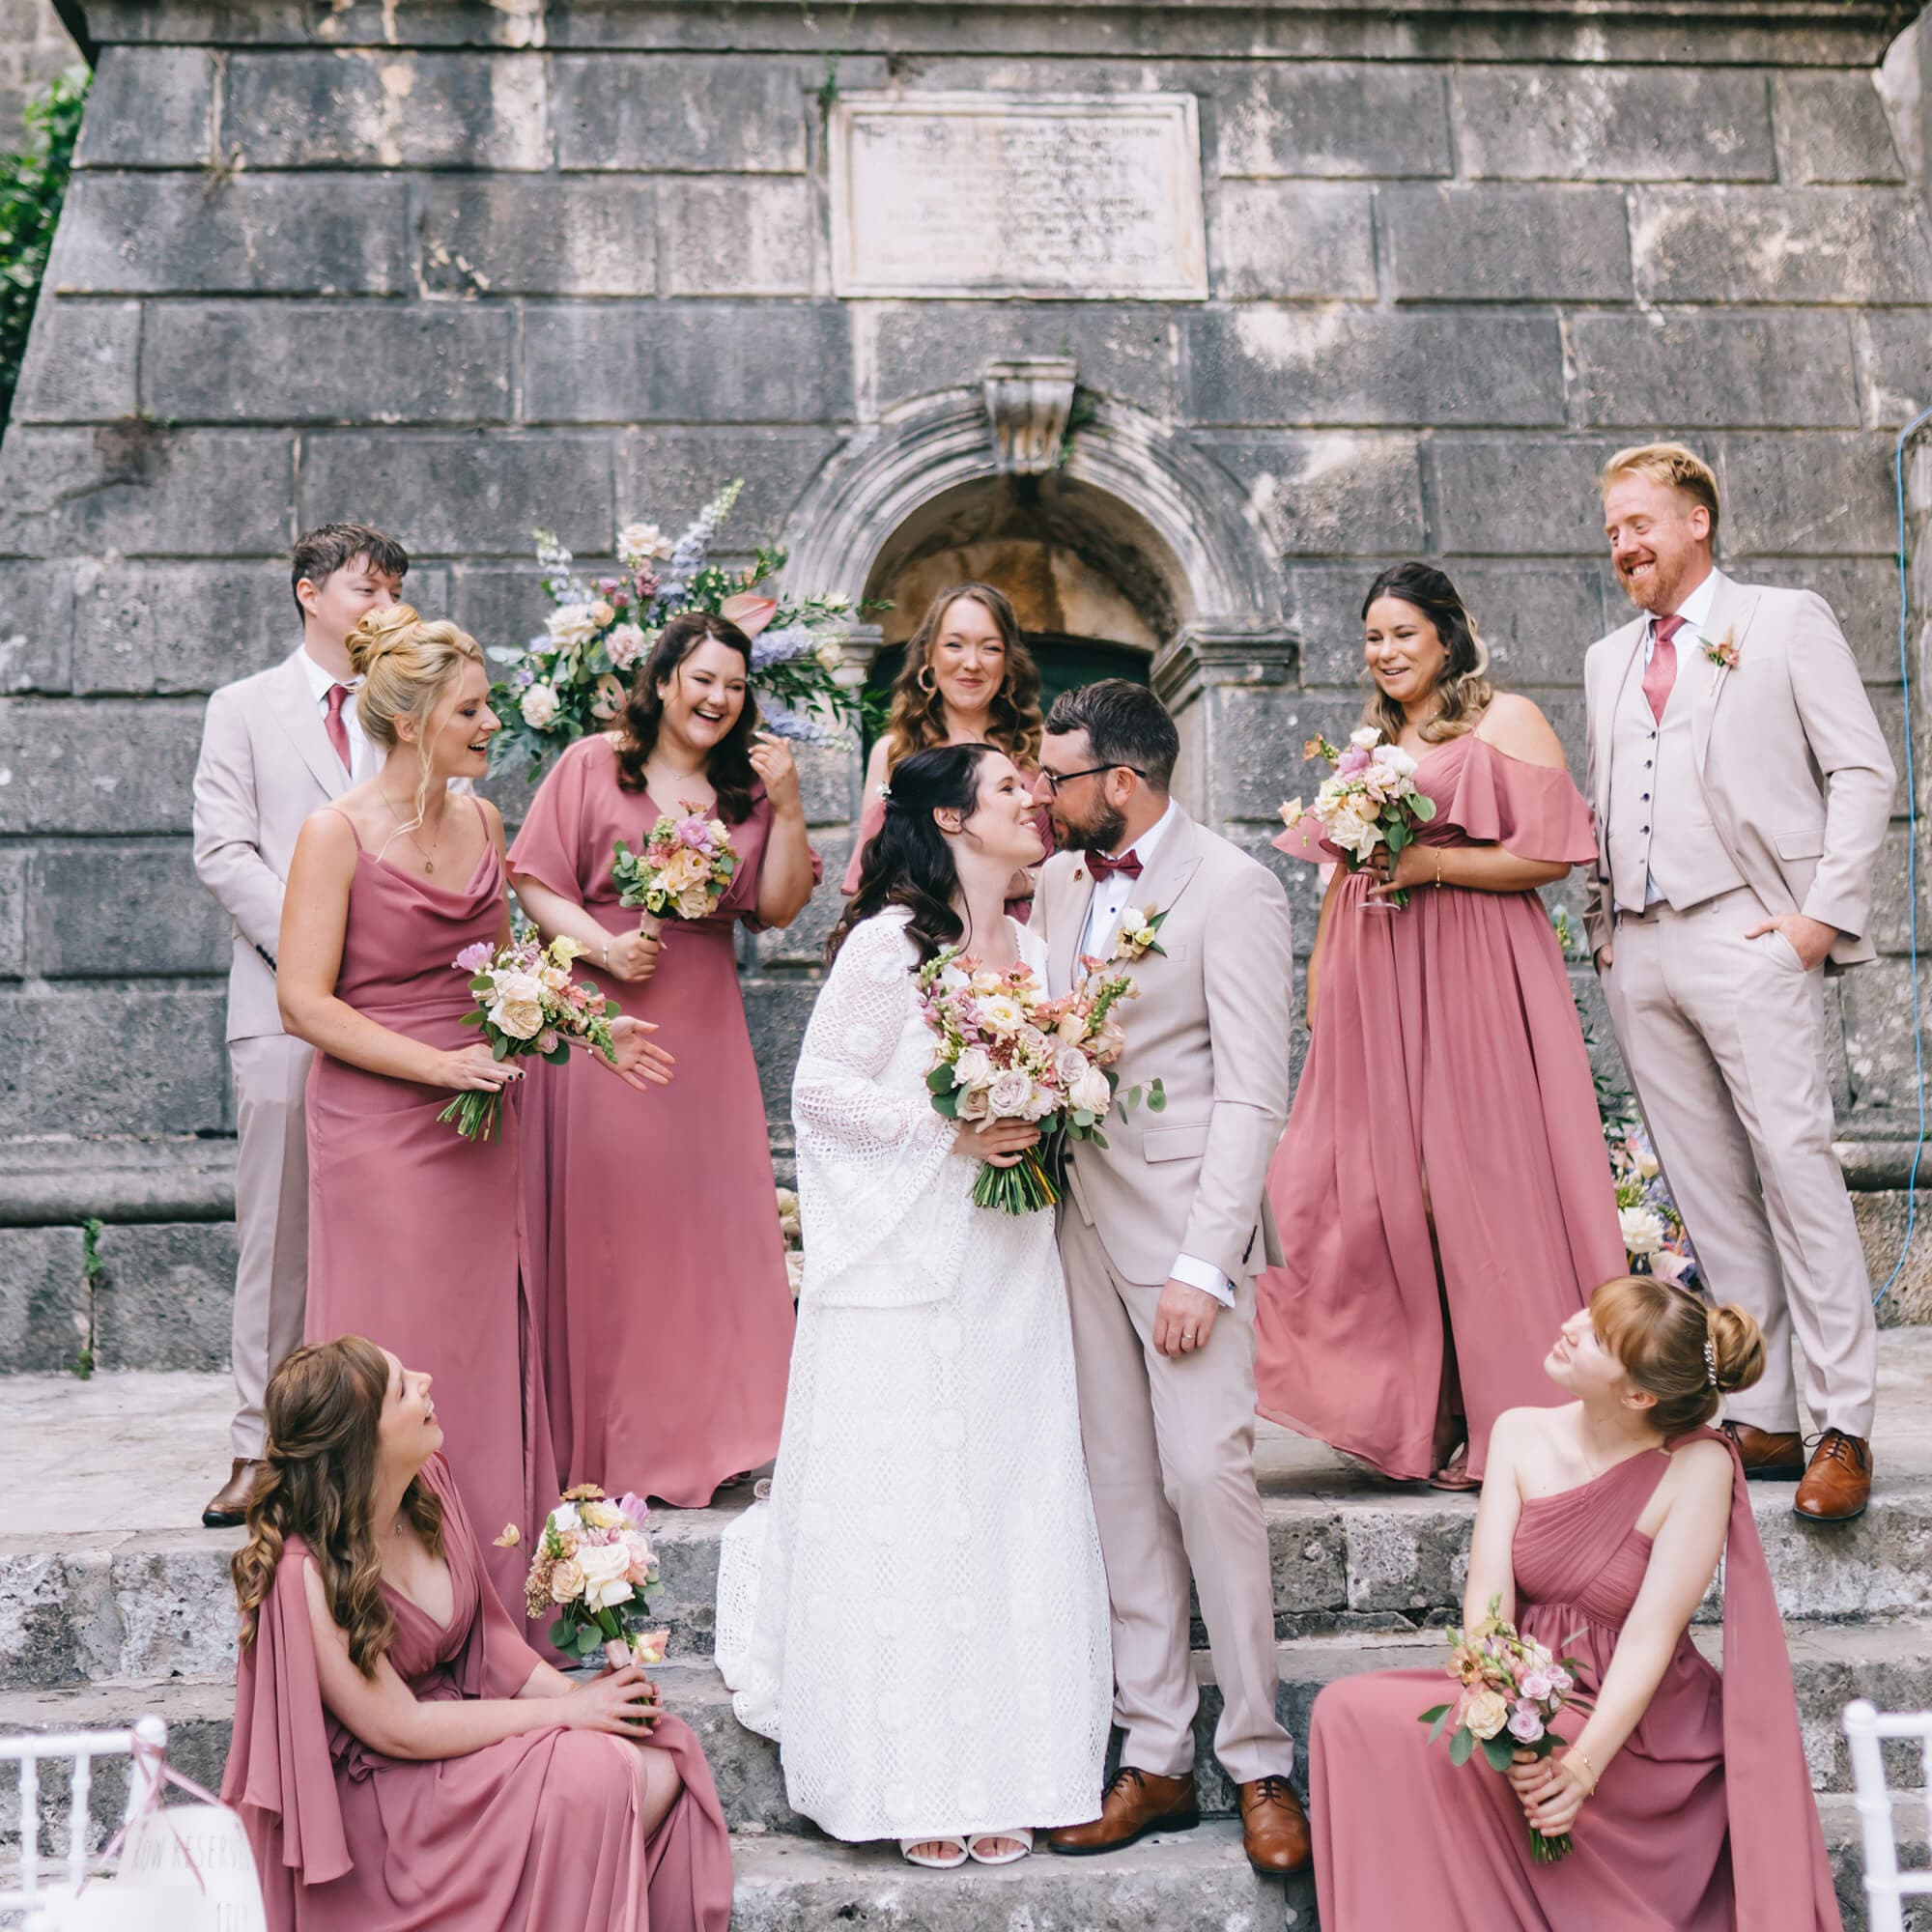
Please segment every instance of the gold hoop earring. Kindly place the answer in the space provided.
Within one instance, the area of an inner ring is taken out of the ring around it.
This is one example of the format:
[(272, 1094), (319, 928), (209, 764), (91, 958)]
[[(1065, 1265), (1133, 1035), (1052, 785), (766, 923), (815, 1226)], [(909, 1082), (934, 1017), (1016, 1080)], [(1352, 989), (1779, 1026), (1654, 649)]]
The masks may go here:
[(929, 698), (935, 690), (931, 677), (929, 666), (923, 666), (916, 677), (916, 683), (921, 692)]

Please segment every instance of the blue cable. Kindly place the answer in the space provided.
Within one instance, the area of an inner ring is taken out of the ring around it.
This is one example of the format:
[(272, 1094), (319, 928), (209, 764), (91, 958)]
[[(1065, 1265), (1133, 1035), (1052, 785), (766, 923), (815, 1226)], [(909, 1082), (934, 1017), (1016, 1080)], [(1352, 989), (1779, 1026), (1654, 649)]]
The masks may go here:
[(1927, 1115), (1923, 1036), (1920, 1013), (1917, 865), (1918, 832), (1909, 637), (1910, 592), (1904, 480), (1906, 445), (1920, 427), (1932, 420), (1932, 408), (1918, 413), (1900, 432), (1895, 445), (1894, 464), (1899, 585), (1899, 661), (1903, 690), (1905, 779), (1908, 810), (1908, 924), (1912, 983), (1912, 1016), (1918, 1110), (1918, 1135), (1907, 1182), (1907, 1221), (1897, 1264), (1873, 1297), (1874, 1307), (1884, 1300), (1907, 1264), (1916, 1222), (1917, 1182), (1926, 1136)]

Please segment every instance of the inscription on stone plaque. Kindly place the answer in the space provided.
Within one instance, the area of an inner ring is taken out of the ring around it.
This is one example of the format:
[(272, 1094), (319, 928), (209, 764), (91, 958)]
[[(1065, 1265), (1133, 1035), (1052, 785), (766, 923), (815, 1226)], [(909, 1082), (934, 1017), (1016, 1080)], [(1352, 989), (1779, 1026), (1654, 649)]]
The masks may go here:
[(1208, 295), (1196, 99), (1191, 96), (1076, 97), (930, 94), (906, 97), (847, 96), (834, 106), (831, 129), (835, 292), (845, 297), (1202, 299)]

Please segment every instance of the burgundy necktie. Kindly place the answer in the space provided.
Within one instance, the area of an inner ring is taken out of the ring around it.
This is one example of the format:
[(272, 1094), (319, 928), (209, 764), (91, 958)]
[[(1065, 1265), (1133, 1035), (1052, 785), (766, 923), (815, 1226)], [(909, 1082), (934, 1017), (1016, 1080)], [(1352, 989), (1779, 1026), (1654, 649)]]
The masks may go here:
[(350, 693), (350, 687), (334, 682), (327, 695), (325, 724), (327, 733), (347, 774), (354, 775), (349, 737), (342, 712)]
[(1687, 620), (1681, 615), (1670, 615), (1654, 619), (1655, 635), (1652, 655), (1643, 676), (1641, 688), (1656, 720), (1661, 722), (1675, 680), (1677, 668), (1677, 656), (1673, 639)]
[(1143, 866), (1134, 850), (1130, 849), (1117, 859), (1098, 851), (1089, 850), (1084, 853), (1085, 860), (1097, 884), (1104, 884), (1109, 877), (1118, 872), (1135, 880), (1142, 875)]

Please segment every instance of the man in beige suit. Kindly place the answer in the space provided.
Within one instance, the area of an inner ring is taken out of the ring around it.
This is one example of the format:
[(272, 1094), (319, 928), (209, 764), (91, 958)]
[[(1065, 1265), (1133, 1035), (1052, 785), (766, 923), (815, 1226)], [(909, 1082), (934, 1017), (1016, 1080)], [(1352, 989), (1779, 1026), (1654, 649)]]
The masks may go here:
[[(1586, 920), (1616, 1038), (1710, 1293), (1747, 1308), (1764, 1328), (1768, 1362), (1761, 1381), (1728, 1399), (1726, 1426), (1750, 1475), (1801, 1478), (1794, 1508), (1815, 1521), (1851, 1520), (1869, 1501), (1877, 1350), (1869, 1283), (1833, 1141), (1833, 1109), (1825, 1075), (1824, 974), (1870, 959), (1871, 880), (1893, 798), (1893, 766), (1849, 647), (1828, 605), (1809, 592), (1738, 584), (1713, 565), (1719, 508), (1715, 475), (1690, 449), (1664, 443), (1619, 452), (1603, 472), (1605, 527), (1617, 575), (1642, 615), (1592, 646), (1586, 661), (1589, 776), (1600, 851)], [(1794, 1332), (1805, 1359), (1805, 1404), (1822, 1433), (1806, 1466), (1790, 1352)]]
[[(1292, 946), (1287, 897), (1268, 870), (1192, 820), (1168, 793), (1179, 739), (1171, 717), (1144, 686), (1109, 679), (1061, 696), (1047, 721), (1038, 791), (1051, 808), (1062, 848), (1042, 868), (1033, 919), (1047, 947), (1052, 992), (1070, 988), (1084, 956), (1125, 960), (1139, 995), (1123, 1008), (1122, 1090), (1161, 1079), (1167, 1104), (1107, 1122), (1108, 1147), (1077, 1146), (1059, 1235), (1070, 1303), (1083, 1435), (1111, 1599), (1117, 1719), (1126, 1731), (1121, 1767), (1093, 1824), (1049, 1833), (1051, 1849), (1072, 1855), (1106, 1851), (1196, 1820), (1192, 1724), (1199, 1697), (1188, 1641), (1190, 1566), (1224, 1702), (1214, 1747), (1238, 1789), (1248, 1857), (1264, 1872), (1293, 1871), (1309, 1857), (1308, 1826), (1289, 1779), (1295, 1747), (1275, 1715), (1277, 1672), (1267, 1536), (1254, 1473), (1254, 1275), (1280, 1256), (1264, 1181), (1289, 1109)], [(1160, 917), (1154, 942), (1143, 950), (1120, 938), (1126, 911)]]
[(234, 931), (227, 1029), (238, 1127), (236, 1198), (238, 1256), (232, 1323), (232, 1357), (236, 1398), (230, 1475), (202, 1513), (209, 1527), (240, 1523), (265, 1445), (264, 1392), (273, 1370), (303, 1339), (308, 1217), (303, 1091), (313, 1049), (282, 1032), (277, 1004), (274, 966), (285, 877), (304, 818), (374, 770), (369, 747), (356, 722), (347, 638), (365, 612), (394, 604), (408, 567), (407, 552), (393, 538), (364, 526), (340, 523), (310, 530), (295, 546), (290, 572), (304, 642), (283, 663), (212, 694), (194, 783), (193, 842), (196, 872), (231, 916)]

